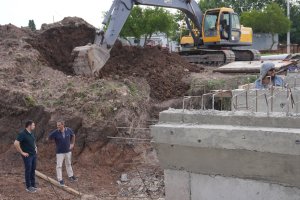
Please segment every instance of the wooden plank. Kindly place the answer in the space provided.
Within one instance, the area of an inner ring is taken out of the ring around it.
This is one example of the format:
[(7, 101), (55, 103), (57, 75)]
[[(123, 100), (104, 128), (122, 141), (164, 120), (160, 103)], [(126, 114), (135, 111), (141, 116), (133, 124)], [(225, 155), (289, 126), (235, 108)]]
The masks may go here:
[(48, 182), (49, 182), (55, 186), (73, 195), (80, 196), (84, 195), (78, 191), (71, 188), (67, 186), (60, 186), (59, 182), (51, 178), (40, 172), (36, 170), (35, 172), (36, 176)]

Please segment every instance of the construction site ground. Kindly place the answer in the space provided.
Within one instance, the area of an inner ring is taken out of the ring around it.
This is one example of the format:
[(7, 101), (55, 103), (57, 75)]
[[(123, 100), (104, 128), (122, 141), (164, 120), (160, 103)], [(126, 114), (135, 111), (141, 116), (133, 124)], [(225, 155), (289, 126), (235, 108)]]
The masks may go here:
[[(13, 146), (13, 142), (27, 119), (33, 119), (37, 125), (36, 133), (38, 149), (38, 163), (37, 170), (55, 179), (55, 148), (54, 144), (46, 140), (49, 132), (54, 129), (58, 119), (64, 119), (67, 126), (72, 128), (76, 133), (76, 146), (73, 152), (73, 164), (75, 175), (79, 177), (79, 182), (71, 183), (65, 178), (67, 185), (87, 195), (94, 195), (100, 199), (164, 199), (163, 171), (159, 165), (154, 148), (152, 147), (149, 126), (157, 121), (159, 112), (170, 107), (181, 108), (183, 95), (200, 95), (210, 90), (235, 88), (239, 85), (253, 81), (251, 76), (240, 74), (221, 74), (211, 72), (215, 67), (189, 64), (176, 53), (169, 53), (156, 48), (147, 48), (123, 46), (119, 43), (111, 50), (111, 58), (101, 71), (97, 77), (84, 77), (74, 75), (72, 69), (72, 57), (71, 52), (74, 47), (93, 42), (95, 34), (95, 29), (80, 18), (66, 18), (62, 21), (54, 24), (43, 25), (41, 30), (33, 32), (25, 28), (19, 28), (11, 24), (0, 26), (0, 175), (0, 200), (38, 199), (42, 200), (55, 199), (80, 199), (38, 178), (38, 186), (41, 190), (34, 194), (30, 194), (25, 191), (22, 159)], [(138, 138), (138, 140), (129, 140), (123, 138)]]

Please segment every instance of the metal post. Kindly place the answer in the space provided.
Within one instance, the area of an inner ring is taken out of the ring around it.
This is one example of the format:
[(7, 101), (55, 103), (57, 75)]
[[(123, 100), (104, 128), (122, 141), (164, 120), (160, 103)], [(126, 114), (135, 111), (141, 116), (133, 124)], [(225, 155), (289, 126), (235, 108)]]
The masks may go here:
[(255, 107), (257, 108), (255, 109), (257, 113), (258, 111), (258, 91), (256, 89), (255, 93), (256, 91), (256, 103), (255, 101), (256, 106)]
[(287, 105), (286, 110), (286, 116), (290, 115), (289, 114), (289, 105), (290, 93), (288, 87), (287, 90), (287, 94), (286, 107)]
[(215, 106), (215, 94), (213, 94), (212, 99), (212, 110), (214, 110)]
[(246, 110), (248, 110), (248, 90), (246, 90), (246, 95), (245, 93), (246, 101)]
[(269, 113), (269, 108), (268, 99), (266, 93), (264, 95), (267, 107), (267, 116), (269, 116), (270, 112)]
[(273, 98), (274, 92), (274, 88), (272, 85), (271, 90), (271, 112), (273, 112), (273, 102), (274, 96)]
[[(287, 34), (287, 53), (290, 54), (290, 30)], [(289, 20), (290, 18), (290, 0), (287, 0), (287, 16)]]
[(182, 103), (183, 109), (183, 113), (185, 110), (185, 101), (186, 97), (183, 97), (183, 105)]
[(204, 93), (201, 98), (201, 110), (204, 110)]

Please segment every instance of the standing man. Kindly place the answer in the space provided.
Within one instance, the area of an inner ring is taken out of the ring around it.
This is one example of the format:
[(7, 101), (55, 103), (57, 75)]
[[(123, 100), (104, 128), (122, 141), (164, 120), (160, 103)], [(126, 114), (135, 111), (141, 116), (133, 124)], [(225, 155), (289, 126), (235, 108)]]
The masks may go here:
[(71, 152), (74, 147), (75, 143), (75, 135), (72, 130), (71, 128), (65, 127), (64, 121), (58, 121), (57, 124), (57, 130), (55, 130), (49, 134), (49, 140), (54, 140), (56, 145), (56, 168), (57, 178), (61, 186), (64, 186), (64, 182), (62, 176), (62, 168), (63, 162), (65, 159), (65, 164), (67, 173), (70, 181), (72, 182), (77, 180), (73, 173), (71, 162), (72, 153)]
[(23, 159), (25, 168), (25, 173), (26, 191), (33, 193), (37, 191), (37, 189), (35, 181), (35, 173), (37, 158), (36, 153), (37, 155), (37, 148), (34, 133), (33, 135), (33, 131), (35, 128), (35, 123), (30, 120), (25, 123), (25, 129), (21, 132), (18, 135), (14, 143), (14, 145), (19, 153), (20, 153)]

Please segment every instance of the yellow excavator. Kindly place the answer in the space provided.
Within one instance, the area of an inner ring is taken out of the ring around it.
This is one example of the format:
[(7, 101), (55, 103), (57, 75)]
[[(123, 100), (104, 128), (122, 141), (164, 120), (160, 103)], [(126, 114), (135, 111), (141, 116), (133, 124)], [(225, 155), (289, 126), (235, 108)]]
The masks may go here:
[(134, 5), (158, 6), (161, 7), (178, 9), (184, 13), (186, 17), (186, 24), (191, 34), (181, 38), (181, 45), (183, 49), (180, 53), (183, 56), (190, 62), (199, 63), (210, 63), (223, 64), (232, 62), (238, 60), (256, 60), (260, 59), (260, 55), (258, 51), (250, 49), (242, 50), (237, 49), (237, 47), (244, 46), (250, 46), (252, 43), (252, 28), (241, 27), (239, 17), (231, 8), (222, 8), (207, 10), (204, 15), (195, 0), (114, 0), (110, 9), (107, 13), (102, 24), (107, 26), (106, 32), (100, 31), (97, 35), (94, 44), (80, 47), (77, 47), (73, 50), (75, 58), (73, 68), (77, 74), (84, 74), (88, 75), (97, 73), (106, 63), (110, 56), (110, 50), (115, 43)]
[[(242, 26), (240, 23), (239, 16), (235, 13), (233, 9), (222, 7), (224, 8), (211, 9), (206, 12), (203, 17), (201, 30), (194, 28), (196, 27), (191, 28), (190, 21), (186, 20), (186, 24), (190, 31), (189, 35), (182, 36), (180, 42), (181, 49), (180, 54), (184, 56), (189, 62), (196, 63), (207, 63), (220, 64), (229, 63), (235, 61), (245, 61), (260, 60), (260, 55), (259, 51), (252, 49), (239, 49), (234, 47), (251, 46), (253, 38), (252, 28)], [(201, 37), (200, 44), (194, 41)]]

